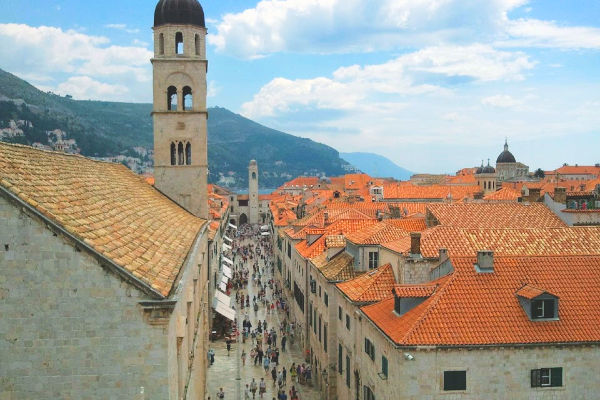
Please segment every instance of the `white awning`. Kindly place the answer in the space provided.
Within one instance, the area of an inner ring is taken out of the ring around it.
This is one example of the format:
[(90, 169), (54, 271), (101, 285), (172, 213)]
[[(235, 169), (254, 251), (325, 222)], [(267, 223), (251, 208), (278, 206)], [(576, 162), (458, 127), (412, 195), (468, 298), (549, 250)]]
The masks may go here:
[(225, 243), (223, 243), (222, 246), (224, 250), (232, 250), (232, 246), (229, 245)]
[(223, 238), (229, 242), (233, 242), (233, 239), (229, 238), (228, 236), (224, 235)]
[(234, 263), (233, 261), (228, 258), (224, 256), (223, 255), (222, 260), (225, 262), (231, 265), (235, 264)]
[(264, 225), (259, 228), (263, 231), (267, 231), (269, 230), (269, 226), (268, 225)]
[(222, 292), (218, 290), (216, 291), (215, 292), (215, 299), (224, 304), (225, 305), (230, 306), (231, 302), (231, 298)]
[(226, 292), (227, 289), (226, 284), (225, 284), (222, 282), (220, 282), (218, 286), (221, 291)]
[(268, 232), (263, 232), (262, 231), (261, 236), (267, 236), (271, 234)]
[(230, 280), (232, 277), (232, 271), (228, 266), (224, 265), (222, 265), (222, 270), (224, 275), (228, 277)]
[(223, 284), (227, 285), (229, 279), (224, 275), (221, 278), (221, 283), (225, 283)]
[(232, 228), (237, 230), (237, 226), (234, 225), (230, 223), (228, 223), (228, 226)]
[(233, 309), (218, 301), (215, 307), (215, 311), (225, 317), (232, 321), (235, 319), (236, 313)]

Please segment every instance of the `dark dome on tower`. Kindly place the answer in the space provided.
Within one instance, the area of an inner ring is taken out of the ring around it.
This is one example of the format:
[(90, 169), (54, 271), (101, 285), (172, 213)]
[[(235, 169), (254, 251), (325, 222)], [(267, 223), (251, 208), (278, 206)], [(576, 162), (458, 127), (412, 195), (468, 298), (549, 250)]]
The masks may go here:
[(201, 27), (205, 27), (205, 21), (204, 12), (198, 0), (160, 0), (156, 7), (154, 17), (154, 25), (155, 27), (167, 24), (193, 25)]
[(498, 157), (496, 163), (514, 163), (517, 161), (516, 160), (512, 153), (508, 150), (508, 146), (507, 141), (505, 141), (504, 150)]

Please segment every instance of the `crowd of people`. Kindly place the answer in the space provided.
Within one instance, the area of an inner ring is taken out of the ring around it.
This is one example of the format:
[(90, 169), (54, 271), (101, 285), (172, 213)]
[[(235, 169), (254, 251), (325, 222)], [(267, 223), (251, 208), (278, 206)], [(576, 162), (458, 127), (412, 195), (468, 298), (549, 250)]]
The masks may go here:
[[(227, 294), (235, 299), (235, 308), (239, 311), (237, 315), (242, 319), (240, 332), (236, 330), (238, 320), (234, 321), (232, 337), (239, 338), (241, 345), (241, 368), (263, 368), (265, 377), (251, 379), (243, 389), (243, 399), (247, 400), (259, 398), (263, 400), (270, 384), (272, 388), (273, 400), (300, 400), (299, 393), (296, 384), (310, 384), (312, 375), (310, 365), (292, 363), (287, 367), (281, 363), (280, 356), (293, 344), (297, 325), (289, 320), (289, 306), (283, 296), (283, 292), (279, 282), (274, 279), (274, 264), (272, 260), (272, 246), (269, 236), (260, 234), (260, 230), (246, 228), (235, 234), (235, 239), (231, 244), (231, 249), (223, 255), (233, 261), (232, 276), (227, 286)], [(220, 388), (216, 398), (225, 398), (224, 388)], [(263, 319), (258, 318), (259, 311), (265, 310)], [(227, 340), (227, 349), (229, 353), (232, 340)], [(270, 325), (267, 320), (268, 314), (272, 316)], [(267, 383), (270, 379), (272, 383)]]

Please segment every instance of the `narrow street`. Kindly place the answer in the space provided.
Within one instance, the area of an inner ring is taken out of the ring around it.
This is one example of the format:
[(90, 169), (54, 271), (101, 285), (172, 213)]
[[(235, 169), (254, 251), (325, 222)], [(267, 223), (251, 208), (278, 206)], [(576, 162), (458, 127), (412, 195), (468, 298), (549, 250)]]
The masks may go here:
[[(262, 377), (266, 383), (266, 391), (261, 398), (257, 389), (255, 398), (269, 400), (278, 399), (278, 386), (272, 378), (271, 371), (274, 365), (269, 365), (267, 374), (261, 363), (255, 363), (250, 356), (252, 348), (256, 346), (249, 334), (244, 344), (240, 333), (236, 342), (232, 343), (229, 356), (226, 341), (222, 339), (211, 342), (209, 346), (213, 349), (215, 356), (214, 364), (209, 367), (207, 375), (207, 398), (213, 400), (218, 399), (217, 394), (222, 387), (225, 394), (224, 399), (244, 400), (246, 384), (250, 385), (253, 377), (258, 385)], [(296, 366), (305, 362), (302, 356), (303, 350), (289, 338), (283, 352), (281, 342), (282, 335), (280, 329), (281, 324), (285, 319), (285, 312), (281, 310), (268, 313), (262, 301), (258, 301), (259, 286), (252, 283), (252, 267), (257, 257), (253, 253), (253, 259), (247, 261), (245, 266), (249, 271), (249, 281), (247, 286), (238, 292), (249, 295), (250, 306), (240, 310), (239, 302), (235, 305), (238, 327), (242, 333), (242, 322), (246, 317), (251, 321), (253, 331), (258, 327), (258, 321), (267, 321), (267, 330), (275, 329), (277, 336), (277, 347), (280, 351), (279, 360), (276, 370), (278, 374), (284, 367), (287, 372), (286, 384), (282, 387), (287, 396), (287, 400), (292, 400), (290, 396), (290, 389), (294, 386), (300, 400), (316, 400), (321, 398), (317, 389), (309, 384), (298, 384), (298, 377), (293, 383), (290, 371), (293, 362)], [(272, 277), (271, 265), (266, 266), (264, 261), (258, 256), (259, 268), (263, 273), (261, 280), (266, 287), (266, 297), (269, 301), (273, 300), (273, 291), (267, 283)], [(255, 248), (259, 247), (259, 235), (235, 238), (234, 249), (251, 245)], [(236, 256), (235, 264), (240, 273), (241, 256)], [(253, 304), (254, 295), (257, 299), (258, 311), (254, 311)], [(232, 289), (230, 294), (233, 302), (235, 302), (236, 290)], [(261, 348), (266, 351), (268, 345), (263, 338)], [(242, 365), (242, 352), (246, 352), (246, 363)], [(271, 254), (267, 254), (266, 260), (272, 260)], [(250, 392), (250, 399), (254, 398)]]

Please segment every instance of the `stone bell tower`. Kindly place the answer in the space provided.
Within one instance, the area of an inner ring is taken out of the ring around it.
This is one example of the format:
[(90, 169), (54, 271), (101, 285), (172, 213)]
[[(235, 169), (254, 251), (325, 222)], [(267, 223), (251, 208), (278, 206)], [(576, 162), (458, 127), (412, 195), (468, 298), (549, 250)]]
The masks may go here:
[(207, 190), (207, 111), (206, 107), (208, 63), (206, 59), (205, 45), (207, 32), (203, 9), (197, 0), (160, 0), (156, 6), (154, 18), (154, 57), (151, 61), (153, 66), (153, 105), (154, 145), (154, 171), (156, 188), (196, 216), (207, 219), (208, 215)]
[(255, 224), (259, 223), (259, 210), (258, 177), (258, 168), (257, 164), (255, 160), (251, 160), (248, 167), (249, 175), (248, 179), (249, 185), (249, 224)]

